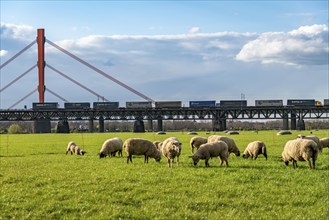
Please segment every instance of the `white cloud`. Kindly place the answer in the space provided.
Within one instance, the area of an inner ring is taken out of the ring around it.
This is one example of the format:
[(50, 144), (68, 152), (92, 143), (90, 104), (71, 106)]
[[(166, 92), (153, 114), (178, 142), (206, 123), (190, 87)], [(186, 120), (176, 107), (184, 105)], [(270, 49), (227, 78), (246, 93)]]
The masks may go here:
[(0, 50), (0, 57), (2, 57), (7, 56), (5, 55), (9, 52), (5, 50)]
[(298, 65), (328, 65), (328, 61), (327, 59), (329, 50), (328, 47), (328, 27), (325, 25), (314, 25), (310, 26), (303, 26), (295, 30), (286, 33), (284, 32), (269, 32), (261, 34), (258, 38), (251, 41), (244, 45), (240, 51), (236, 56), (236, 59), (242, 61), (246, 62), (259, 61), (263, 63), (276, 63)]
[(30, 41), (30, 39), (35, 39), (36, 35), (37, 35), (36, 30), (34, 27), (27, 25), (20, 25), (9, 23), (1, 23), (1, 37), (4, 38), (11, 38), (21, 40), (27, 41), (26, 40)]
[(201, 28), (199, 27), (192, 27), (189, 31), (190, 35), (191, 34), (199, 33), (201, 30)]

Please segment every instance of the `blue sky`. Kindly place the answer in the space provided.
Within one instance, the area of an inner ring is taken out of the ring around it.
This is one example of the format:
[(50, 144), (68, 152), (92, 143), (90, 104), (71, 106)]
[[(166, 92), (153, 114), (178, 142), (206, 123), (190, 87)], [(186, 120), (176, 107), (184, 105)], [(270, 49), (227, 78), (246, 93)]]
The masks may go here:
[[(240, 99), (242, 93), (252, 106), (256, 99), (312, 98), (322, 100), (329, 97), (328, 48), (328, 1), (1, 1), (1, 63), (3, 63), (36, 38), (36, 28), (44, 28), (47, 38), (114, 77), (155, 100), (181, 100), (186, 103), (191, 100), (217, 100)], [(46, 62), (112, 101), (119, 101), (123, 106), (125, 101), (143, 101), (143, 99), (102, 77), (46, 44)], [(70, 101), (97, 101), (98, 98), (46, 68), (46, 87)], [(7, 108), (31, 91), (37, 84), (37, 70), (35, 69), (9, 88), (1, 92), (0, 108)], [(2, 68), (0, 89), (37, 62), (35, 45), (12, 63)], [(18, 108), (38, 101), (38, 96), (36, 92), (14, 108)], [(50, 93), (46, 93), (46, 101), (61, 101)]]

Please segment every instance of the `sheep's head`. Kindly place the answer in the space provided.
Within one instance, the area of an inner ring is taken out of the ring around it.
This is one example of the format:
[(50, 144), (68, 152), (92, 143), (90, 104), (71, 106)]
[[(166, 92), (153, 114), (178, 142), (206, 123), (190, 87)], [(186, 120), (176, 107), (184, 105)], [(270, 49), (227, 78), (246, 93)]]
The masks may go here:
[(160, 162), (161, 158), (161, 152), (157, 150), (156, 151), (154, 159), (157, 161), (155, 162)]
[(235, 155), (239, 157), (240, 156), (240, 152), (238, 148), (236, 148), (234, 152)]
[(196, 166), (200, 160), (199, 156), (195, 155), (191, 156), (188, 157), (192, 158), (193, 162), (194, 162), (194, 166)]
[(251, 156), (247, 153), (242, 155), (244, 159), (250, 158), (248, 157)]
[(107, 156), (102, 152), (100, 153), (99, 154), (99, 158), (103, 158)]
[(84, 155), (86, 153), (88, 153), (83, 150), (81, 150), (80, 155)]

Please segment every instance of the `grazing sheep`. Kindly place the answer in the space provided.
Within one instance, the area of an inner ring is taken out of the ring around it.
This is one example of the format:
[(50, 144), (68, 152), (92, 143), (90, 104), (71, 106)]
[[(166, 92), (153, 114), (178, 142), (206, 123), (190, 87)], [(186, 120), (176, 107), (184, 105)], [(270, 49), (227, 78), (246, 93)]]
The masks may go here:
[(161, 152), (162, 152), (162, 143), (164, 143), (159, 141), (155, 141), (153, 142), (157, 149), (158, 150)]
[[(290, 160), (291, 162), (292, 160), (293, 168), (297, 167), (297, 161), (307, 161), (310, 169), (315, 169), (315, 162), (317, 158), (319, 150), (317, 145), (313, 140), (305, 139), (294, 139), (296, 140), (291, 140), (286, 143), (283, 150), (282, 155), (283, 160), (286, 166), (288, 166)], [(312, 165), (310, 159), (310, 158), (312, 158)], [(313, 163), (313, 168), (312, 166)]]
[(212, 135), (208, 137), (208, 143), (212, 143), (220, 140), (225, 142), (228, 146), (229, 155), (230, 153), (234, 153), (236, 156), (240, 156), (240, 151), (238, 147), (236, 145), (233, 139), (225, 136), (213, 135)]
[(327, 137), (325, 138), (321, 138), (320, 141), (322, 145), (323, 148), (327, 147), (328, 149), (329, 147), (329, 138)]
[(179, 157), (181, 153), (181, 149), (182, 145), (180, 141), (176, 138), (175, 137), (171, 137), (164, 140), (162, 146), (162, 154), (167, 158), (168, 164), (168, 168), (173, 167), (173, 165), (175, 157), (177, 157), (177, 166), (179, 163)]
[(229, 154), (228, 149), (228, 145), (223, 141), (215, 141), (217, 142), (208, 143), (201, 145), (198, 150), (197, 150), (193, 156), (190, 156), (191, 159), (192, 157), (195, 166), (196, 166), (200, 159), (205, 160), (205, 166), (208, 167), (209, 167), (209, 159), (213, 157), (219, 157), (221, 161), (221, 167), (223, 163), (225, 160), (226, 166), (227, 168), (228, 166), (228, 156)]
[(298, 135), (298, 138), (303, 139), (313, 140), (317, 145), (319, 149), (320, 152), (322, 152), (323, 147), (321, 141), (320, 143), (320, 139), (316, 136), (310, 136)]
[(249, 143), (246, 148), (243, 154), (243, 158), (247, 159), (250, 155), (254, 160), (256, 160), (259, 154), (263, 154), (267, 161), (267, 156), (266, 145), (261, 141), (255, 141), (250, 143)]
[(159, 162), (161, 158), (161, 152), (157, 150), (154, 144), (150, 141), (145, 139), (137, 138), (130, 138), (125, 141), (123, 145), (124, 149), (127, 154), (127, 163), (131, 162), (132, 164), (132, 155), (144, 155), (144, 163), (148, 163), (148, 157), (154, 158), (157, 162)]
[(88, 152), (86, 152), (79, 147), (75, 142), (71, 141), (72, 142), (69, 142), (67, 147), (66, 154), (66, 156), (69, 151), (72, 154), (70, 155), (74, 154), (79, 155), (83, 155)]
[(121, 139), (117, 137), (116, 137), (114, 138), (113, 138), (106, 140), (103, 144), (99, 153), (99, 157), (102, 158), (108, 156), (115, 156), (116, 152), (118, 152), (118, 155), (122, 157), (122, 147), (123, 143)]
[(197, 136), (193, 137), (192, 137), (190, 141), (190, 144), (192, 153), (194, 153), (194, 148), (198, 149), (201, 145), (207, 143), (208, 139), (203, 137)]

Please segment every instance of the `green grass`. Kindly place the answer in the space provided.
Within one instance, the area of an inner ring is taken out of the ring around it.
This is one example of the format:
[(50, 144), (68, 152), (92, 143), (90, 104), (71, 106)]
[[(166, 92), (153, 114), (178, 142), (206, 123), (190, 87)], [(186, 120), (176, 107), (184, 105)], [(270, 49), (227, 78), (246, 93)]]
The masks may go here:
[[(309, 170), (306, 162), (298, 162), (299, 168), (285, 167), (280, 157), (285, 142), (296, 137), (300, 133), (309, 134), (309, 131), (293, 132), (293, 135), (277, 136), (275, 131), (261, 131), (257, 134), (245, 131), (233, 136), (242, 153), (248, 143), (255, 140), (265, 141), (268, 148), (268, 161), (262, 155), (255, 161), (231, 155), (229, 159), (229, 168), (220, 167), (218, 158), (210, 159), (210, 167), (206, 168), (203, 160), (194, 168), (192, 161), (188, 156), (192, 154), (188, 143), (192, 136), (180, 132), (161, 135), (150, 133), (139, 134), (133, 133), (53, 134), (0, 135), (0, 175), (1, 183), (0, 206), (0, 219), (326, 219), (329, 215), (329, 149), (327, 148), (320, 154), (316, 164), (316, 170)], [(169, 169), (164, 159), (158, 164), (152, 159), (145, 165), (143, 157), (137, 156), (133, 157), (133, 164), (127, 164), (125, 157), (99, 159), (97, 154), (104, 140), (116, 136), (120, 137), (124, 140), (131, 137), (142, 137), (152, 141), (165, 139), (170, 136), (177, 136), (184, 145), (179, 168), (175, 163), (173, 169)], [(65, 155), (67, 143), (72, 140), (88, 152), (85, 156)], [(320, 138), (329, 136), (329, 129), (312, 132)], [(211, 134), (198, 133), (206, 137)]]

